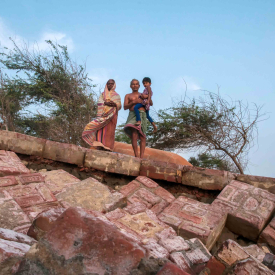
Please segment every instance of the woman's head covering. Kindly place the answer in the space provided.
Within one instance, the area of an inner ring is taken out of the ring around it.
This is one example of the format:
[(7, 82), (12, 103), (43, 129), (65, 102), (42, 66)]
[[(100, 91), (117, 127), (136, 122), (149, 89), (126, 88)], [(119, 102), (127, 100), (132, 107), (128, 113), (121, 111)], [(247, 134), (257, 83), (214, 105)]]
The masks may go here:
[[(104, 101), (109, 100), (111, 100), (111, 93), (114, 92), (115, 92), (116, 86), (116, 84), (114, 80), (113, 79), (109, 79), (106, 84), (105, 87), (103, 94)], [(108, 81), (109, 81), (112, 80), (114, 81), (114, 84), (111, 90), (109, 92), (107, 85)]]

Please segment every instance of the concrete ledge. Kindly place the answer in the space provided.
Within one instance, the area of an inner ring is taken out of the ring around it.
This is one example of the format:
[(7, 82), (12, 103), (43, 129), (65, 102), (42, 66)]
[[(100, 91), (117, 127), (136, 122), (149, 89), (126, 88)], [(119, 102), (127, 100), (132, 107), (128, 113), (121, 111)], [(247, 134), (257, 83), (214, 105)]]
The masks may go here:
[(158, 161), (150, 160), (142, 160), (141, 163), (140, 175), (155, 179), (165, 180), (170, 182), (174, 182), (181, 183), (182, 179), (182, 171), (184, 166), (172, 163)]
[(13, 151), (17, 153), (23, 154), (30, 155), (42, 156), (44, 148), (46, 141), (45, 139), (38, 138), (22, 134), (16, 132), (6, 131), (0, 131), (0, 149)]
[(275, 178), (265, 177), (249, 175), (246, 175), (236, 174), (236, 180), (247, 183), (254, 186), (259, 188), (264, 189), (274, 194), (275, 194)]
[(43, 157), (49, 159), (72, 164), (75, 164), (79, 166), (83, 166), (84, 165), (84, 161), (85, 155), (88, 150), (88, 149), (75, 145), (71, 144), (61, 143), (47, 140), (45, 146)]
[(115, 153), (102, 151), (92, 150), (88, 150), (86, 154), (85, 159), (84, 166), (94, 168), (102, 171), (114, 173), (127, 175), (134, 176), (138, 176), (140, 172), (141, 159), (136, 158), (131, 156)]
[(221, 190), (235, 178), (234, 174), (231, 173), (227, 171), (216, 170), (212, 169), (208, 169), (196, 167), (184, 166), (182, 178), (182, 183), (186, 185), (192, 186), (207, 190)]

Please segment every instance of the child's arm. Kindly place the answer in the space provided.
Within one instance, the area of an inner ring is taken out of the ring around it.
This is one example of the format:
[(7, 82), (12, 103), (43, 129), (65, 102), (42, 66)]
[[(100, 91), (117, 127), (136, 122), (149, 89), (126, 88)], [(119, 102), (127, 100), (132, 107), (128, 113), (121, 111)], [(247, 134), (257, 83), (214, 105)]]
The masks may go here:
[(150, 86), (147, 87), (148, 93), (148, 102), (151, 102), (152, 91)]
[(147, 99), (148, 97), (148, 95), (142, 94), (140, 95), (142, 99)]

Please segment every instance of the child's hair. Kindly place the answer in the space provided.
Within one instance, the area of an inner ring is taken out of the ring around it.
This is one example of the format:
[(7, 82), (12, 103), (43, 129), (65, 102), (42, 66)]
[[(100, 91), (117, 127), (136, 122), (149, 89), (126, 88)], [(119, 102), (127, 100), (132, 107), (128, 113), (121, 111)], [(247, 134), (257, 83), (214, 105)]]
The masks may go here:
[(147, 82), (149, 82), (151, 85), (151, 79), (148, 77), (144, 77), (142, 81), (142, 83)]

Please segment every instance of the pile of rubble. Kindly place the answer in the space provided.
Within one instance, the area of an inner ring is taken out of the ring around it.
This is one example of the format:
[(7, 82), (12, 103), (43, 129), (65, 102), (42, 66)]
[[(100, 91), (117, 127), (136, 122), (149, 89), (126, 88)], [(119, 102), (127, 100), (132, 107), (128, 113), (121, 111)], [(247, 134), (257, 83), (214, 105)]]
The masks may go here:
[[(129, 274), (133, 275), (150, 274), (166, 275), (171, 274), (209, 275), (228, 274), (275, 274), (275, 221), (273, 217), (275, 209), (275, 195), (265, 189), (272, 187), (272, 179), (256, 179), (250, 176), (251, 182), (246, 183), (235, 175), (222, 171), (206, 170), (190, 167), (180, 167), (174, 164), (161, 163), (154, 161), (138, 160), (133, 158), (125, 165), (125, 160), (128, 156), (104, 152), (85, 153), (84, 160), (96, 169), (114, 172), (115, 168), (124, 173), (134, 173), (137, 177), (126, 185), (114, 190), (93, 178), (81, 180), (62, 170), (31, 172), (13, 151), (0, 150), (0, 274), (119, 274)], [(202, 184), (205, 179), (222, 190), (215, 200), (210, 205), (184, 196), (175, 197), (150, 178), (159, 178), (181, 183), (188, 180)], [(216, 249), (211, 249), (218, 244), (220, 236), (225, 228), (236, 234), (252, 241), (252, 245), (242, 246), (233, 240), (226, 240)], [(19, 142), (15, 146), (15, 142), (6, 144), (3, 140), (0, 148), (23, 150)], [(258, 185), (260, 180), (265, 183), (266, 188), (255, 187), (255, 181)], [(108, 153), (115, 155), (110, 160)]]

